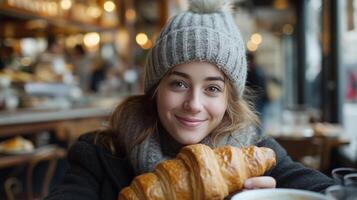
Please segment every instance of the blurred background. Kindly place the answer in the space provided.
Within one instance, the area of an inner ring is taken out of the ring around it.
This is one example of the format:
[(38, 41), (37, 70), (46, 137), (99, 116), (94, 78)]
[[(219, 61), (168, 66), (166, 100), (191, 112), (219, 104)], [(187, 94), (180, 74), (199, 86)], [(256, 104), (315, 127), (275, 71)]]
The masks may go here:
[[(58, 182), (66, 167), (65, 155), (68, 148), (83, 133), (105, 127), (112, 108), (128, 95), (143, 93), (143, 72), (146, 56), (161, 28), (170, 17), (188, 7), (188, 0), (0, 0), (0, 199), (37, 199), (42, 197)], [(246, 43), (249, 66), (247, 85), (253, 92), (252, 98), (262, 122), (260, 134), (272, 135), (285, 147), (293, 159), (329, 175), (331, 169), (342, 166), (357, 167), (357, 0), (234, 0), (234, 17)]]

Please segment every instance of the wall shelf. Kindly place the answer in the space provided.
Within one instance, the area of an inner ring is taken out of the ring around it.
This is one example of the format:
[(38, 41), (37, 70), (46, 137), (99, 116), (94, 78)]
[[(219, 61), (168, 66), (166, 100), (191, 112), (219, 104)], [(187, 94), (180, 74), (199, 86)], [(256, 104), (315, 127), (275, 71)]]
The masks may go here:
[[(61, 34), (69, 35), (70, 34), (88, 32), (99, 32), (114, 31), (118, 29), (119, 25), (120, 24), (108, 26), (103, 25), (98, 22), (83, 22), (72, 18), (67, 15), (61, 16), (53, 16), (43, 13), (34, 12), (29, 10), (8, 5), (9, 4), (0, 4), (0, 21), (2, 25), (0, 27), (0, 37), (13, 37), (17, 38), (33, 36), (42, 36), (52, 34), (52, 35)], [(40, 26), (34, 27), (30, 25), (31, 21), (33, 25), (36, 23)]]

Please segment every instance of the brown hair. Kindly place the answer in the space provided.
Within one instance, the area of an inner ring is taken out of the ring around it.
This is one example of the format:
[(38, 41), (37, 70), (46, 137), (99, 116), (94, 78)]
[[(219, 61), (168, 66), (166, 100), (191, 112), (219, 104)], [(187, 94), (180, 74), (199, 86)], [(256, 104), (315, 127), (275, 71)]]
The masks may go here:
[[(156, 107), (156, 102), (155, 98), (158, 86), (146, 95), (138, 95), (129, 97), (116, 107), (110, 118), (109, 128), (112, 135), (110, 139), (103, 142), (109, 147), (113, 153), (118, 153), (123, 154), (124, 149), (124, 145), (128, 145), (129, 149), (141, 142), (150, 134), (156, 131), (160, 122)], [(219, 136), (242, 130), (250, 126), (254, 126), (259, 127), (259, 120), (250, 101), (248, 101), (247, 94), (249, 97), (248, 90), (243, 97), (239, 97), (235, 91), (233, 86), (227, 78), (225, 78), (226, 91), (227, 97), (227, 109), (222, 121), (211, 133), (211, 141), (213, 145), (215, 145)], [(138, 136), (132, 139), (129, 144), (125, 144), (125, 138), (127, 138), (127, 134)], [(141, 126), (134, 128), (128, 125), (139, 122)], [(138, 115), (140, 119), (133, 117), (133, 115)]]
[(230, 81), (226, 77), (225, 84), (227, 88), (227, 109), (225, 114), (220, 124), (210, 133), (212, 141), (211, 141), (214, 145), (218, 142), (216, 140), (223, 135), (228, 134), (242, 130), (250, 126), (260, 127), (260, 122), (253, 105), (251, 100), (252, 98), (250, 90), (246, 87), (244, 97), (239, 97), (235, 91), (233, 86)]

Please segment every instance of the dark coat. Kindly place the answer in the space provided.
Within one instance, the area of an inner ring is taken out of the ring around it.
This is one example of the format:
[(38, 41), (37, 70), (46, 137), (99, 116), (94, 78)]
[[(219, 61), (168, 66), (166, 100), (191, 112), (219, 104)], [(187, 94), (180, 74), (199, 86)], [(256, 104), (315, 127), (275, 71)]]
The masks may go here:
[[(46, 200), (70, 200), (74, 199), (79, 200), (92, 200), (97, 199), (99, 200), (116, 199), (119, 192), (122, 188), (129, 185), (134, 176), (129, 160), (125, 158), (119, 158), (114, 156), (103, 146), (98, 144), (94, 144), (94, 133), (81, 136), (77, 142), (71, 147), (68, 153), (68, 157), (69, 167), (60, 184), (55, 187), (50, 193)], [(273, 139), (268, 137), (257, 144), (257, 146), (268, 147), (275, 151), (277, 158), (277, 164), (272, 170), (268, 171), (265, 175), (274, 177), (276, 179), (278, 188), (291, 188), (302, 189), (321, 192), (329, 186), (334, 184), (333, 180), (319, 172), (315, 170), (304, 167), (300, 164), (292, 161), (283, 148)]]

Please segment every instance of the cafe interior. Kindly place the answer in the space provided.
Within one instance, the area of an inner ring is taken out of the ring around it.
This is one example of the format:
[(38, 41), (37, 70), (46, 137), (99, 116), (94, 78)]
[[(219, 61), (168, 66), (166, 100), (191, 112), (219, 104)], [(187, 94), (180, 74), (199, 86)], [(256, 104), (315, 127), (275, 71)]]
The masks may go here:
[[(146, 56), (164, 24), (172, 16), (188, 8), (188, 0), (0, 0), (0, 199), (42, 199), (59, 182), (67, 167), (66, 152), (81, 134), (105, 128), (114, 106), (130, 95), (143, 93), (143, 78)], [(357, 168), (357, 43), (357, 0), (234, 0), (233, 15), (244, 40), (249, 62), (260, 75), (250, 77), (259, 79), (257, 87), (252, 84), (256, 108), (261, 121), (260, 134), (274, 137), (286, 150), (293, 160), (330, 176), (333, 169), (344, 167)], [(251, 74), (254, 69), (248, 69), (248, 80)]]

